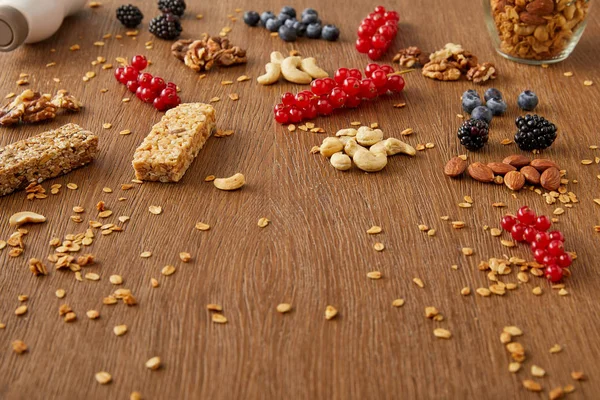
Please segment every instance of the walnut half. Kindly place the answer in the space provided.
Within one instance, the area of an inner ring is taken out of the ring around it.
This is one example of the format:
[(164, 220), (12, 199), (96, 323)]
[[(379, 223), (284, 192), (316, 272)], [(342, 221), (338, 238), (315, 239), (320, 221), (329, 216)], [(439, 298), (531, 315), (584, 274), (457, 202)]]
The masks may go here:
[(431, 61), (424, 65), (422, 72), (423, 75), (429, 78), (442, 81), (455, 81), (461, 78), (461, 71), (453, 65), (445, 60), (441, 61)]
[(492, 80), (496, 78), (496, 68), (492, 63), (486, 62), (471, 68), (467, 73), (466, 78), (476, 83), (482, 83), (492, 79)]

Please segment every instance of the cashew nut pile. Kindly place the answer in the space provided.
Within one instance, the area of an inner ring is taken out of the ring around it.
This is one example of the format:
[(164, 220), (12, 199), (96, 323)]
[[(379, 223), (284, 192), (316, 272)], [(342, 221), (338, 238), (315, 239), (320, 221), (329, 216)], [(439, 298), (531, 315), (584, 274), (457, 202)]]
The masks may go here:
[(277, 82), (281, 75), (289, 82), (300, 84), (309, 84), (313, 79), (320, 78), (324, 78), (329, 76), (327, 72), (317, 66), (315, 58), (311, 57), (307, 58), (303, 58), (296, 56), (291, 56), (286, 58), (279, 52), (276, 51), (271, 53), (270, 62), (265, 65), (266, 73), (258, 77), (257, 80), (261, 85), (269, 85)]
[(338, 170), (345, 171), (352, 168), (352, 161), (361, 170), (367, 172), (376, 172), (382, 170), (387, 164), (388, 160), (388, 156), (392, 156), (400, 153), (412, 156), (416, 155), (416, 150), (411, 146), (395, 138), (390, 138), (384, 139), (384, 133), (379, 129), (375, 129), (365, 126), (361, 126), (358, 130), (353, 128), (343, 129), (337, 132), (335, 137), (326, 137), (317, 151), (322, 155), (330, 159), (331, 165)]

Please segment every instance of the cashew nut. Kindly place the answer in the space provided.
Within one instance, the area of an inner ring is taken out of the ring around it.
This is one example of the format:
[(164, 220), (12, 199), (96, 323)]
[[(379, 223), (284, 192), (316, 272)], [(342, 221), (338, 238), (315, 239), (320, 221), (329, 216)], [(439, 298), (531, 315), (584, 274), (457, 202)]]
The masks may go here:
[(353, 128), (349, 128), (347, 129), (343, 129), (339, 130), (336, 134), (336, 136), (342, 136), (355, 137), (357, 133), (357, 130)]
[(383, 132), (379, 129), (374, 130), (367, 126), (363, 126), (358, 129), (356, 137), (357, 142), (361, 145), (366, 146), (371, 146), (383, 140)]
[(288, 57), (283, 60), (281, 64), (281, 72), (285, 79), (291, 82), (299, 84), (308, 84), (312, 81), (312, 77), (306, 72), (302, 71), (298, 68), (301, 62), (301, 58), (296, 56), (294, 57)]
[(320, 154), (326, 157), (330, 157), (334, 154), (343, 150), (344, 149), (344, 145), (341, 140), (336, 137), (328, 137), (323, 140), (322, 146), (321, 144), (320, 149)]
[(354, 162), (358, 168), (366, 172), (376, 172), (382, 170), (387, 164), (387, 158), (386, 154), (382, 153), (374, 153), (370, 151), (366, 150), (359, 150), (354, 154), (353, 159)]
[(12, 215), (9, 220), (9, 224), (12, 226), (20, 226), (27, 223), (42, 223), (46, 221), (46, 217), (40, 214), (28, 211), (21, 211), (23, 212), (18, 212)]
[(341, 136), (337, 138), (344, 144), (344, 146), (351, 140), (355, 141), (355, 138), (350, 136)]
[(355, 138), (351, 138), (351, 139), (347, 141), (344, 147), (344, 152), (351, 157), (353, 157), (357, 151), (362, 150), (367, 150), (367, 149), (357, 144), (356, 140)]
[(406, 154), (412, 156), (416, 156), (416, 150), (410, 145), (395, 138), (389, 138), (384, 141), (386, 150), (388, 155), (394, 155), (400, 153)]
[(280, 52), (276, 51), (275, 51), (270, 54), (270, 62), (276, 64), (281, 64), (285, 58)]
[(338, 153), (333, 154), (330, 159), (330, 162), (333, 167), (338, 170), (343, 171), (349, 170), (352, 166), (352, 162), (349, 156), (341, 152), (336, 152)]
[(213, 181), (215, 187), (222, 190), (230, 191), (240, 189), (245, 183), (245, 179), (244, 175), (240, 173), (236, 173), (236, 174), (230, 177), (226, 178), (218, 178)]
[(300, 69), (305, 72), (309, 74), (313, 78), (325, 78), (329, 76), (328, 73), (321, 68), (316, 64), (316, 59), (312, 57), (308, 57), (310, 58), (305, 58), (301, 60)]
[(386, 147), (386, 140), (382, 141), (381, 141), (371, 146), (369, 150), (370, 151), (374, 153), (382, 153), (388, 155)]
[(258, 83), (262, 85), (269, 85), (274, 83), (278, 81), (281, 74), (281, 65), (274, 63), (267, 63), (265, 66), (266, 74), (262, 75), (257, 78)]

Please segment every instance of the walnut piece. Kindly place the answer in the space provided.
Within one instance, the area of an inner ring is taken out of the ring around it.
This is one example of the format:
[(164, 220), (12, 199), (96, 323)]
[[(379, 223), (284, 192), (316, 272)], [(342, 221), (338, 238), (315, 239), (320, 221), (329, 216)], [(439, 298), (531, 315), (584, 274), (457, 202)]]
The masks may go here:
[(214, 66), (229, 66), (247, 62), (246, 51), (237, 46), (232, 46), (228, 38), (212, 37), (205, 33), (200, 39), (196, 40), (180, 40), (174, 43), (171, 48), (172, 53), (175, 57), (184, 62), (186, 66), (198, 72), (210, 70)]
[(427, 63), (427, 58), (418, 47), (412, 46), (404, 49), (399, 50), (397, 54), (393, 57), (393, 62), (399, 62), (399, 65), (405, 68), (411, 68), (418, 65), (423, 65)]
[(81, 109), (82, 105), (74, 96), (70, 95), (67, 91), (63, 90), (59, 90), (55, 96), (54, 96), (50, 102), (56, 107), (62, 109), (75, 112), (79, 111)]
[(482, 83), (492, 79), (492, 80), (496, 78), (496, 68), (492, 63), (486, 62), (484, 63), (473, 67), (468, 71), (466, 75), (467, 79), (472, 81), (475, 83)]
[(431, 61), (424, 66), (422, 72), (423, 75), (429, 78), (442, 81), (454, 81), (460, 79), (461, 75), (461, 71), (457, 68), (451, 63), (450, 63), (445, 60), (440, 61)]
[(20, 122), (29, 123), (34, 123), (49, 119), (53, 119), (56, 117), (57, 109), (66, 109), (72, 111), (79, 111), (82, 105), (72, 96), (65, 91), (61, 90), (57, 94), (51, 101), (51, 95), (41, 94), (28, 89), (15, 98), (12, 102), (0, 110), (0, 125), (4, 126), (8, 126), (16, 124)]

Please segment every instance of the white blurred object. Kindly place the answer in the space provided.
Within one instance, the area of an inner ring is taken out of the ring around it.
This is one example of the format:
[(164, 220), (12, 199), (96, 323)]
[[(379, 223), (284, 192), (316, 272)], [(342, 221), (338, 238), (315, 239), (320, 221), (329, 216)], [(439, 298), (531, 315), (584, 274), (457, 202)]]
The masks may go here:
[(53, 35), (60, 27), (65, 17), (72, 15), (84, 7), (86, 0), (0, 0), (0, 51), (7, 52), (15, 49), (25, 43), (32, 43), (41, 41)]

